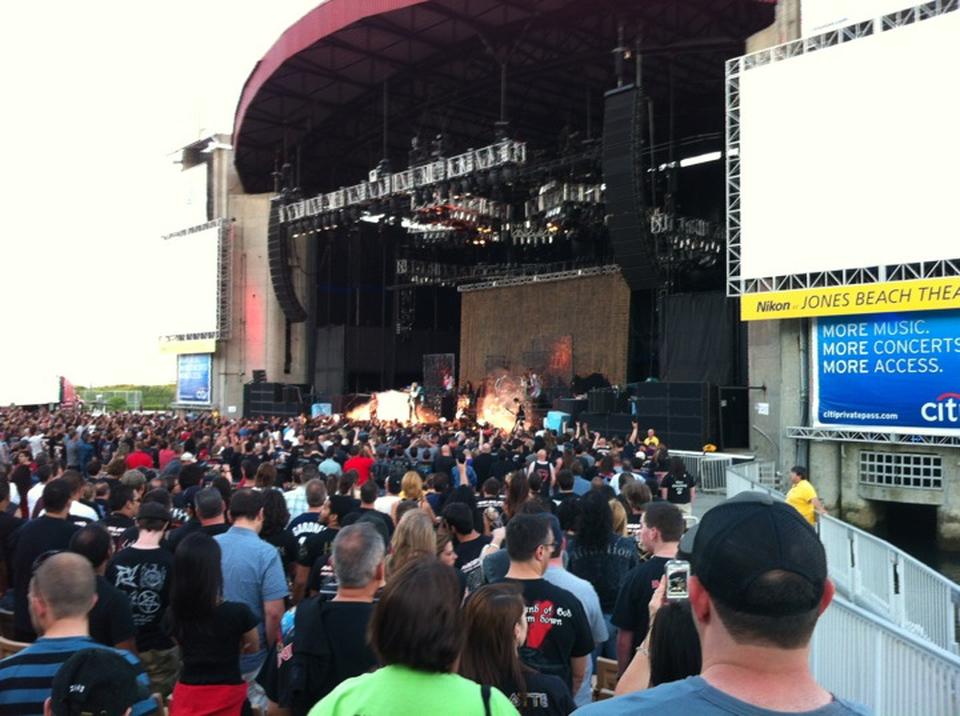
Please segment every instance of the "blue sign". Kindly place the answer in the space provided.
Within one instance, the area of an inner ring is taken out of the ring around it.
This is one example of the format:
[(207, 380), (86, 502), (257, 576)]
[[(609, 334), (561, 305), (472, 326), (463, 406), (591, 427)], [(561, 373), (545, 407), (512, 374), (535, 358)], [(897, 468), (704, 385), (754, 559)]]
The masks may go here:
[(183, 404), (209, 405), (211, 401), (212, 354), (180, 354), (178, 358), (178, 365), (176, 403)]
[(909, 433), (960, 434), (960, 310), (944, 310), (825, 318), (818, 319), (814, 332), (814, 417), (816, 425), (863, 427)]

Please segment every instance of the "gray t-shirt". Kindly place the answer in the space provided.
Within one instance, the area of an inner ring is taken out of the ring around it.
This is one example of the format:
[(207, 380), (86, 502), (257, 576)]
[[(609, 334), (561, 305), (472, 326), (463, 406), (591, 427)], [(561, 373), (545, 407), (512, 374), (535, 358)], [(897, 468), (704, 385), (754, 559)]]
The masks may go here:
[[(648, 714), (658, 716), (675, 713), (689, 716), (781, 716), (787, 713), (760, 708), (735, 698), (711, 686), (701, 676), (693, 676), (680, 681), (671, 682), (649, 689), (610, 699), (592, 703), (576, 710), (573, 716), (601, 716), (612, 715), (642, 716)], [(834, 701), (823, 707), (812, 711), (790, 712), (791, 716), (870, 716), (871, 712), (863, 706), (834, 697)]]

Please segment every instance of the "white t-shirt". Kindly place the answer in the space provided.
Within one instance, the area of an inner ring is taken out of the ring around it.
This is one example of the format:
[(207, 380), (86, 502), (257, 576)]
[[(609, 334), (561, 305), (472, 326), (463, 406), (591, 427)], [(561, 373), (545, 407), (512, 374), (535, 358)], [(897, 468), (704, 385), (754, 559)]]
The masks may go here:
[(394, 504), (400, 501), (400, 497), (397, 495), (392, 495), (388, 494), (377, 498), (374, 503), (374, 509), (385, 514), (390, 515)]
[(27, 496), (29, 515), (32, 517), (36, 504), (42, 495), (43, 491), (45, 487), (45, 483), (38, 483), (29, 489)]

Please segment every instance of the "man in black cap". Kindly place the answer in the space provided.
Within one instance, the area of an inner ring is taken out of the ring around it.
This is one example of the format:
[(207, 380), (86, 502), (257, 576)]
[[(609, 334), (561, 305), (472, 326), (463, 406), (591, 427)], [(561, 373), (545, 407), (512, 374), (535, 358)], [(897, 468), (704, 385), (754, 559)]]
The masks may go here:
[(173, 554), (161, 546), (162, 539), (171, 522), (171, 513), (161, 502), (149, 501), (141, 504), (137, 517), (138, 537), (130, 546), (117, 553), (111, 561), (105, 575), (108, 581), (126, 594), (130, 600), (136, 632), (136, 645), (142, 662), (150, 677), (152, 691), (167, 696), (171, 693), (179, 670), (179, 650), (161, 626), (162, 618), (169, 603), (170, 585), (173, 569)]
[(137, 702), (147, 697), (146, 688), (138, 684), (138, 671), (117, 653), (103, 649), (84, 649), (73, 654), (58, 670), (52, 681), (51, 695), (44, 704), (44, 716), (80, 716), (84, 714), (115, 714), (119, 716), (129, 716)]
[(745, 492), (707, 511), (699, 525), (684, 536), (679, 549), (690, 560), (689, 601), (701, 644), (703, 666), (700, 675), (586, 706), (575, 713), (580, 715), (685, 713), (698, 715), (748, 713), (757, 715), (814, 712), (820, 716), (843, 716), (868, 713), (864, 707), (838, 699), (815, 682), (809, 666), (809, 644), (818, 619), (833, 598), (834, 586), (827, 576), (826, 555), (815, 531), (795, 509), (762, 493)]

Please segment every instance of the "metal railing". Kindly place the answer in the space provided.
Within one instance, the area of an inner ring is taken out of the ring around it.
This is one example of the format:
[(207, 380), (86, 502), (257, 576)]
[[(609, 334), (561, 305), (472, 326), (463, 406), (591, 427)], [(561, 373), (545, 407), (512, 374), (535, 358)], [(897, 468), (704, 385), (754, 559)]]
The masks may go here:
[[(960, 712), (960, 654), (957, 641), (957, 625), (960, 618), (960, 587), (890, 544), (830, 516), (821, 516), (819, 524), (830, 576), (838, 591), (830, 606), (819, 619), (811, 645), (810, 663), (814, 677), (822, 686), (838, 696), (864, 704), (878, 716), (910, 714), (953, 716)], [(765, 492), (778, 500), (785, 496), (775, 488), (761, 483), (762, 476), (775, 474), (770, 463), (751, 462), (730, 466), (726, 471), (728, 497), (749, 490)]]
[(838, 595), (819, 619), (811, 645), (810, 664), (814, 677), (826, 689), (840, 697), (867, 705), (878, 716), (913, 714), (928, 716), (956, 716), (960, 702), (960, 658), (911, 634)]
[[(951, 653), (960, 655), (958, 632), (960, 621), (960, 586), (889, 543), (836, 518), (821, 515), (819, 522), (819, 533), (826, 552), (830, 575), (839, 593), (855, 604), (913, 635)], [(760, 462), (729, 466), (727, 470), (727, 495), (732, 496), (745, 490), (761, 490), (779, 499), (784, 499), (784, 495), (773, 488), (759, 484), (758, 477), (765, 470)]]
[[(727, 468), (736, 465), (740, 468), (752, 470), (751, 475), (755, 474), (755, 482), (766, 485), (776, 485), (776, 475), (773, 463), (757, 463), (752, 456), (729, 453), (714, 453), (671, 449), (669, 455), (681, 457), (688, 473), (698, 480), (698, 490), (708, 493), (725, 493), (727, 489)], [(758, 468), (749, 468), (752, 464)]]

